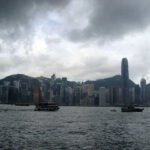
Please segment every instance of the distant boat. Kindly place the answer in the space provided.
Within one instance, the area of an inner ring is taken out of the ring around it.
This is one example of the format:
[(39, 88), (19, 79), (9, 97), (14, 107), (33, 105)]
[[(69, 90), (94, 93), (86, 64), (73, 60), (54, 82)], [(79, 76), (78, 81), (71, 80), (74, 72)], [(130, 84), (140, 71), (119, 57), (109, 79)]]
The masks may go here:
[(122, 107), (121, 110), (123, 112), (141, 112), (145, 109), (143, 108), (138, 108), (133, 106), (129, 106), (127, 107)]
[(14, 105), (19, 106), (29, 106), (29, 104), (27, 103), (17, 103)]
[(60, 108), (59, 107), (56, 103), (39, 103), (37, 106), (36, 104), (35, 111), (56, 111)]
[(111, 109), (110, 111), (114, 112), (118, 111), (116, 109)]
[[(35, 111), (57, 111), (59, 108), (60, 107), (56, 104), (58, 103), (53, 102), (53, 100), (52, 99), (46, 100), (44, 101), (46, 102), (42, 102), (41, 97), (41, 91), (40, 87), (35, 87), (34, 90), (34, 95), (32, 96), (34, 96), (33, 100), (34, 98), (35, 107)], [(46, 93), (47, 95), (45, 96), (50, 97), (50, 93)], [(49, 102), (50, 101), (52, 102)]]

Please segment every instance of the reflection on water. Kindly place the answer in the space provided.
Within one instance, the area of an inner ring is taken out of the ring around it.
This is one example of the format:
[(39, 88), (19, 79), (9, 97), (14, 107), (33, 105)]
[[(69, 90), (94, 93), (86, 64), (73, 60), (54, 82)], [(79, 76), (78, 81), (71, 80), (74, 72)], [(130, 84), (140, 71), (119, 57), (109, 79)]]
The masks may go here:
[(102, 149), (115, 149), (113, 150), (122, 149), (134, 149), (138, 150), (145, 149), (150, 149), (150, 108), (145, 108), (144, 112), (140, 113), (136, 112), (132, 113), (121, 113), (120, 108), (114, 108), (118, 111), (114, 112), (111, 111), (112, 108), (90, 107), (60, 107), (60, 110), (55, 112), (43, 112), (33, 111), (35, 107), (31, 106), (27, 107), (15, 106), (0, 105), (0, 149), (14, 149), (41, 150), (55, 150), (59, 149), (70, 150), (77, 150), (81, 149), (85, 150)]

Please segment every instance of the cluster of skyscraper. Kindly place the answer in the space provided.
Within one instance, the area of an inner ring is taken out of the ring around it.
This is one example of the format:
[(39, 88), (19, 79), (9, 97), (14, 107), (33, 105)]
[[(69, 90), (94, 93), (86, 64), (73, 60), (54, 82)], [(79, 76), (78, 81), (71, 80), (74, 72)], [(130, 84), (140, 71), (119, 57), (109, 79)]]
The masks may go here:
[(15, 80), (11, 81), (2, 81), (4, 82), (0, 84), (0, 103), (9, 104), (24, 103), (33, 104), (33, 87), (31, 83), (27, 81), (26, 82), (17, 80), (16, 78)]
[[(150, 84), (146, 84), (146, 80), (144, 79), (141, 80), (141, 86), (135, 84), (133, 85), (130, 84), (128, 66), (128, 60), (123, 57), (121, 65), (121, 78), (120, 76), (116, 79), (121, 81), (121, 85), (117, 85), (115, 86), (110, 84), (106, 86), (96, 86), (94, 82), (85, 82), (83, 83), (69, 82), (66, 77), (62, 78), (63, 79), (58, 78), (53, 74), (50, 79), (42, 77), (32, 79), (28, 79), (28, 77), (24, 76), (18, 80), (18, 77), (14, 77), (9, 81), (7, 77), (5, 80), (0, 81), (0, 103), (14, 104), (17, 103), (25, 103), (34, 104), (34, 101), (49, 102), (56, 102), (60, 105), (75, 106), (108, 106), (131, 105), (141, 105), (150, 106)], [(25, 79), (27, 80), (22, 80), (22, 78)]]
[(136, 100), (134, 95), (134, 99), (132, 98), (131, 100), (131, 97), (129, 89), (130, 89), (129, 86), (129, 75), (128, 66), (128, 62), (127, 58), (123, 58), (122, 61), (121, 66), (121, 70), (122, 86), (122, 96), (123, 104), (129, 106), (137, 104), (138, 105), (149, 105), (150, 96), (149, 98), (150, 85), (146, 85), (146, 81), (145, 79), (141, 79), (141, 83), (140, 94), (139, 101)]
[[(148, 95), (148, 91), (150, 91), (150, 86), (146, 84), (145, 78), (141, 80), (141, 89), (138, 85), (136, 86), (131, 86), (129, 81), (129, 77), (128, 62), (127, 58), (123, 58), (122, 60), (121, 67), (121, 86), (109, 86), (103, 87), (105, 86), (100, 86), (97, 90), (94, 85), (95, 84), (80, 83), (82, 84), (73, 84), (73, 86), (68, 86), (65, 82), (61, 83), (55, 83), (55, 82), (54, 78), (50, 78), (52, 79), (53, 87), (50, 88), (52, 89), (47, 89), (47, 92), (42, 90), (39, 89), (41, 88), (35, 90), (35, 95), (44, 95), (44, 93), (50, 93), (45, 95), (50, 96), (44, 99), (49, 100), (51, 100), (56, 102), (61, 105), (70, 105), (91, 106), (115, 106), (128, 105), (126, 106), (135, 105), (147, 105), (147, 107), (150, 103), (150, 95)], [(57, 89), (56, 91), (53, 89)]]

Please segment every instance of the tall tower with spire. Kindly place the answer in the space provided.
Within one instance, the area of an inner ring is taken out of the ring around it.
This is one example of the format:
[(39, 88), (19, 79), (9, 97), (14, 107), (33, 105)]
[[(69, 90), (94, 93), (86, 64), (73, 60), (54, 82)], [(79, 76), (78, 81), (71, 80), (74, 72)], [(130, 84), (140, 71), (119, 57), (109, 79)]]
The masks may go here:
[(122, 85), (122, 89), (123, 103), (126, 105), (130, 105), (129, 96), (129, 75), (128, 66), (128, 62), (127, 58), (123, 58), (122, 60), (121, 67), (121, 71)]

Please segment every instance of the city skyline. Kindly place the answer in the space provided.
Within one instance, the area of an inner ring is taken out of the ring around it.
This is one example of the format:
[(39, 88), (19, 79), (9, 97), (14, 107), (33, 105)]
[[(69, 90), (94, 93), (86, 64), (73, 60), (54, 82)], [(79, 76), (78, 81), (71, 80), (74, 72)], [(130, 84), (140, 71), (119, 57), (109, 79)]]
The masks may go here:
[(72, 82), (67, 80), (67, 77), (58, 78), (54, 73), (50, 78), (39, 77), (35, 78), (20, 74), (14, 75), (9, 76), (0, 81), (0, 103), (4, 104), (27, 105), (31, 105), (35, 103), (38, 110), (38, 104), (44, 102), (44, 103), (53, 102), (57, 103), (58, 105), (69, 106), (103, 106), (101, 107), (110, 106), (120, 106), (124, 105), (128, 106), (132, 105), (143, 106), (150, 106), (150, 97), (149, 93), (150, 89), (150, 84), (146, 84), (146, 79), (141, 79), (140, 86), (131, 81), (129, 77), (129, 67), (127, 58), (122, 58), (121, 63), (121, 75), (110, 78), (99, 80), (94, 81), (78, 82)]
[(149, 67), (150, 61), (148, 57), (150, 54), (149, 50), (150, 46), (149, 40), (150, 36), (150, 21), (149, 17), (150, 7), (150, 2), (147, 0), (142, 1), (137, 0), (121, 2), (117, 0), (111, 1), (100, 0), (86, 1), (60, 0), (62, 1), (54, 0), (39, 1), (33, 0), (28, 0), (24, 2), (23, 0), (15, 0), (11, 1), (1, 1), (0, 4), (0, 69), (1, 70), (0, 79), (11, 74), (19, 74), (17, 73), (25, 74), (36, 77), (39, 75), (47, 77), (54, 73), (59, 77), (67, 76), (69, 80), (80, 81), (100, 79), (106, 78), (120, 73), (120, 61), (123, 57), (127, 57), (130, 63), (130, 71), (131, 69), (130, 77), (134, 82), (139, 83), (142, 78), (145, 78), (148, 83), (150, 82), (150, 71)]

